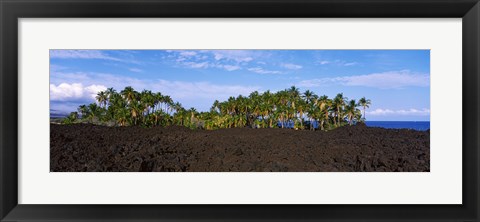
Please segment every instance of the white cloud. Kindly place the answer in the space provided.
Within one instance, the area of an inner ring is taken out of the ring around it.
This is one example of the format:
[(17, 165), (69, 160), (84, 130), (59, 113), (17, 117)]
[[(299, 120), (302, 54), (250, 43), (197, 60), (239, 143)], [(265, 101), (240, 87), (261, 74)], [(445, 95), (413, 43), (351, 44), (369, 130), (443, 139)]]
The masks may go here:
[(399, 110), (395, 111), (399, 114), (404, 115), (416, 115), (425, 116), (430, 115), (430, 110), (425, 108), (420, 110), (411, 108), (412, 109), (404, 110)]
[[(172, 96), (171, 97), (175, 100), (180, 102), (185, 108), (194, 107), (200, 110), (207, 111), (215, 99), (222, 100), (227, 100), (229, 96), (248, 95), (255, 90), (260, 91), (261, 87), (253, 85), (237, 85), (233, 84), (225, 85), (202, 81), (198, 82), (176, 81), (170, 81), (161, 79), (151, 80), (145, 80), (134, 78), (102, 73), (62, 73), (64, 74), (52, 76), (50, 88), (51, 101), (61, 101), (62, 104), (68, 102), (85, 103), (77, 101), (95, 101), (94, 98), (99, 91), (102, 91), (111, 86), (118, 91), (123, 90), (126, 86), (130, 86), (139, 91), (146, 89)], [(81, 80), (82, 84), (75, 82), (71, 81)], [(66, 112), (72, 110), (62, 110)]]
[(338, 84), (346, 86), (360, 86), (384, 89), (390, 89), (408, 87), (414, 86), (415, 87), (428, 87), (430, 84), (430, 78), (428, 74), (413, 73), (407, 70), (403, 70), (401, 71), (395, 71), (379, 73), (375, 73), (363, 75), (359, 75), (339, 77), (304, 80), (297, 84), (297, 85), (305, 87), (316, 87), (335, 84)]
[(330, 61), (325, 60), (318, 62), (322, 65), (325, 65), (331, 63)]
[(265, 69), (258, 67), (254, 67), (256, 68), (249, 68), (248, 70), (252, 72), (254, 72), (260, 74), (281, 74), (281, 72), (279, 71), (263, 70)]
[(102, 85), (91, 85), (84, 88), (84, 94), (85, 94), (91, 98), (95, 99), (95, 98), (98, 93), (99, 92), (104, 91), (108, 88), (106, 86)]
[(136, 73), (143, 72), (143, 70), (136, 68), (130, 68), (129, 70), (132, 72), (138, 72)]
[(63, 83), (55, 87), (55, 85), (54, 84), (50, 84), (50, 99), (55, 101), (56, 100), (61, 100), (74, 98), (77, 99), (83, 97), (83, 88), (82, 84), (78, 83), (71, 84)]
[(295, 70), (301, 69), (303, 67), (300, 65), (298, 65), (290, 63), (282, 63), (281, 66), (288, 69)]
[(80, 83), (74, 83), (70, 84), (66, 83), (62, 83), (58, 85), (58, 86), (54, 84), (50, 84), (50, 100), (55, 101), (79, 100), (82, 99), (94, 99), (97, 93), (107, 89), (107, 87), (100, 85), (92, 85), (85, 87)]
[(422, 108), (424, 109), (416, 109), (412, 108), (407, 110), (403, 109), (398, 110), (386, 109), (376, 109), (372, 111), (367, 111), (365, 112), (369, 115), (378, 116), (397, 115), (419, 116), (429, 116), (430, 114), (430, 109)]

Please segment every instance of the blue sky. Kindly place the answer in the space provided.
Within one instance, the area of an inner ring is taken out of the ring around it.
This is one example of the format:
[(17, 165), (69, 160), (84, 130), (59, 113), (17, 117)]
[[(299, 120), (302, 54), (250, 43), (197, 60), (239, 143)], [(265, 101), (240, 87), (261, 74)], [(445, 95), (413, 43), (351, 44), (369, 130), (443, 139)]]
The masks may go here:
[(373, 102), (367, 112), (367, 120), (412, 121), (430, 121), (430, 50), (424, 50), (50, 50), (50, 105), (51, 113), (68, 113), (76, 110), (79, 105), (93, 102), (97, 92), (113, 86), (119, 92), (126, 86), (131, 86), (138, 91), (146, 89), (172, 96), (175, 101), (179, 101), (185, 108), (194, 107), (200, 111), (207, 111), (215, 99), (222, 101), (231, 96), (246, 95), (255, 90), (262, 92), (267, 90), (276, 91), (295, 85), (303, 92), (308, 89), (313, 91), (318, 95), (326, 95), (331, 98), (341, 92), (350, 99), (358, 99), (364, 96)]

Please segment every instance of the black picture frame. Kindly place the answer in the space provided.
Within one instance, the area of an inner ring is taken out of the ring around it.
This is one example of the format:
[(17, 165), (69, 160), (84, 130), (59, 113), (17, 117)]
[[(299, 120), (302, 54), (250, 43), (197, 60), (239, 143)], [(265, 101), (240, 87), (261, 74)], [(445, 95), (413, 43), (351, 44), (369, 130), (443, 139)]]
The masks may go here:
[[(479, 159), (479, 111), (480, 35), (480, 6), (477, 0), (276, 0), (120, 0), (116, 1), (98, 0), (0, 0), (1, 57), (0, 95), (0, 221), (154, 221), (277, 221), (464, 221), (479, 221)], [(177, 17), (206, 17), (223, 18), (227, 17), (290, 18), (297, 17), (308, 18), (312, 17), (407, 18), (436, 18), (451, 17), (462, 18), (463, 70), (462, 82), (463, 122), (463, 182), (463, 205), (28, 205), (18, 204), (18, 94), (18, 18), (54, 18), (69, 18), (84, 17), (88, 18)]]

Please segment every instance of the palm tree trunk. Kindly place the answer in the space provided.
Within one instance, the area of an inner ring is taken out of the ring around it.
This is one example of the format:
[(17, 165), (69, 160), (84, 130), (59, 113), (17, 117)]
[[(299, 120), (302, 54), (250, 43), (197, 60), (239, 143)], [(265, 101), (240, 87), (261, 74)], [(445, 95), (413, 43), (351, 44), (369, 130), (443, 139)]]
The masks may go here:
[(363, 107), (364, 111), (363, 109), (364, 113), (363, 116), (365, 121), (366, 121), (365, 108), (365, 106)]
[(300, 122), (302, 129), (303, 127), (303, 112), (300, 112)]
[(340, 117), (340, 108), (338, 108), (337, 111), (338, 123), (338, 125), (339, 127), (341, 122)]
[(335, 111), (333, 118), (335, 127), (336, 125), (337, 127), (337, 120), (336, 122), (337, 116), (337, 115)]

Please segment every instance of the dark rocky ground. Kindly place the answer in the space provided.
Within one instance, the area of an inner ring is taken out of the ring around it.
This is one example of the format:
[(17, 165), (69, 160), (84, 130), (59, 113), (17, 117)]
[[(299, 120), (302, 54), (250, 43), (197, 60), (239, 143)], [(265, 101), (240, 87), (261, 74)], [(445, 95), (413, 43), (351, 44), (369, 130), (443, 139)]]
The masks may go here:
[(297, 131), (289, 129), (261, 129), (239, 128), (209, 131), (203, 130), (192, 130), (182, 127), (152, 128), (130, 127), (108, 127), (84, 124), (65, 125), (51, 124), (50, 129), (51, 152), (50, 167), (53, 172), (69, 172), (86, 171), (93, 172), (114, 171), (118, 172), (131, 171), (173, 171), (196, 172), (223, 172), (227, 171), (246, 172), (281, 171), (298, 172), (325, 172), (382, 171), (393, 172), (402, 171), (419, 172), (430, 171), (430, 131), (399, 130), (368, 127), (362, 125), (342, 127), (328, 132), (318, 131)]

